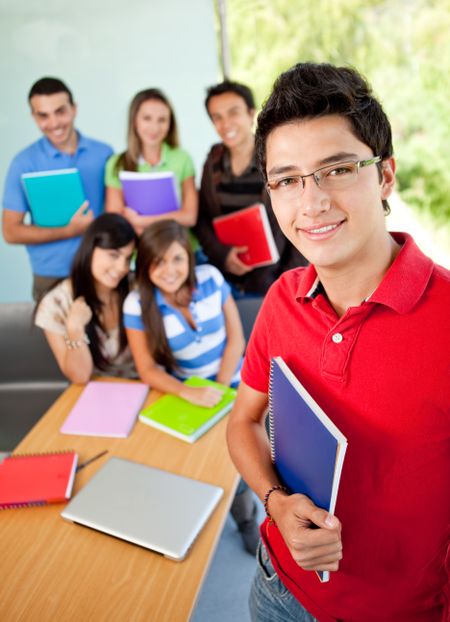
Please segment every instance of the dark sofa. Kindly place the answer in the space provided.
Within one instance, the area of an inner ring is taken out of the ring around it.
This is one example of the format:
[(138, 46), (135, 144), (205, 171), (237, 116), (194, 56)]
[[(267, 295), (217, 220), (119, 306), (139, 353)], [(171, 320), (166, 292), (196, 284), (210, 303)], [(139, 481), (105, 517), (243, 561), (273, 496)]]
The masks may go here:
[(0, 451), (11, 451), (27, 433), (68, 385), (67, 381), (61, 373), (56, 363), (42, 331), (32, 325), (33, 303), (22, 302), (0, 304)]

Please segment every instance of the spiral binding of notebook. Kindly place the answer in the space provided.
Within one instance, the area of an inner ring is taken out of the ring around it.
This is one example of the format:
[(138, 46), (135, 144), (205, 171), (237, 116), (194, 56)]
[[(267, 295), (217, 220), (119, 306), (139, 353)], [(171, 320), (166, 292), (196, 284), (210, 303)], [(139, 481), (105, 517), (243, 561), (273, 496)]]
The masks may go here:
[(70, 497), (74, 481), (78, 457), (75, 451), (66, 450), (42, 453), (22, 454), (7, 456), (0, 465), (0, 509), (12, 509), (41, 506), (51, 503), (59, 503), (67, 501)]
[(0, 511), (2, 510), (13, 509), (17, 509), (33, 507), (38, 507), (48, 505), (48, 503), (44, 501), (35, 501), (37, 502), (16, 503), (0, 504)]
[[(281, 483), (294, 493), (300, 493), (309, 497), (316, 506), (334, 513), (340, 479), (347, 443), (347, 439), (314, 399), (282, 358), (278, 356), (271, 360), (271, 375), (269, 391), (269, 419), (272, 460)], [(320, 581), (327, 581), (329, 577), (328, 571), (317, 571)]]
[(271, 360), (270, 368), (269, 383), (269, 390), (268, 397), (269, 409), (268, 413), (269, 421), (269, 431), (270, 451), (272, 463), (275, 464), (276, 457), (275, 453), (274, 432), (274, 427), (273, 404), (273, 380), (274, 366), (274, 362), (275, 361)]
[(59, 450), (44, 452), (40, 452), (21, 454), (13, 454), (6, 456), (4, 460), (8, 460), (25, 458), (36, 457), (41, 457), (57, 455), (64, 454), (73, 454), (75, 450), (71, 449), (65, 450)]

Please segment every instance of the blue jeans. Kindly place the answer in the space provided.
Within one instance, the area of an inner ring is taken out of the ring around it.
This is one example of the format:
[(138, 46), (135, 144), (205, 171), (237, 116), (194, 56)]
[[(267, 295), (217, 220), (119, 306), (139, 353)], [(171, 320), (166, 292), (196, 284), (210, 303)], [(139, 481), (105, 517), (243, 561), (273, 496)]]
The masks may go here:
[(278, 578), (264, 544), (260, 540), (256, 556), (257, 560), (257, 569), (251, 589), (249, 599), (250, 614), (252, 622), (318, 622), (315, 618), (299, 603)]

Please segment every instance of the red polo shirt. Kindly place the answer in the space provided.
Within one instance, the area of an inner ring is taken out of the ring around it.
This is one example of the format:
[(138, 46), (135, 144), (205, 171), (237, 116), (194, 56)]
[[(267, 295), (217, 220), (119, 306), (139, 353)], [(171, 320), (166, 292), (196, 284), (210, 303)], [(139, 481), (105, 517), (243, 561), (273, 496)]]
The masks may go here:
[(342, 522), (343, 558), (338, 572), (332, 573), (329, 583), (321, 584), (314, 572), (303, 571), (293, 560), (276, 526), (263, 523), (262, 535), (280, 579), (299, 601), (321, 622), (446, 622), (449, 616), (450, 450), (450, 273), (423, 255), (408, 235), (396, 234), (396, 239), (403, 247), (376, 291), (358, 307), (349, 308), (340, 319), (323, 294), (317, 292), (317, 275), (313, 266), (285, 272), (268, 292), (248, 346), (242, 376), (246, 384), (258, 391), (267, 392), (270, 357), (281, 356), (349, 441), (336, 505), (336, 515)]

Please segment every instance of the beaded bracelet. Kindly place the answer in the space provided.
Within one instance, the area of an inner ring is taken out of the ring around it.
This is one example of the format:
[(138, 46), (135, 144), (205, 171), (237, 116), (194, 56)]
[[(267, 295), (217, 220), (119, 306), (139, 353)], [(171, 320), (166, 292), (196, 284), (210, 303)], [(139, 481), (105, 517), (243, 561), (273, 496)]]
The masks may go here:
[(264, 509), (266, 514), (269, 519), (269, 521), (273, 523), (273, 518), (272, 518), (268, 509), (268, 503), (270, 495), (275, 491), (279, 490), (284, 492), (289, 493), (288, 489), (285, 486), (281, 485), (275, 485), (268, 489), (268, 490), (265, 494), (263, 501)]
[(75, 340), (73, 340), (64, 335), (64, 339), (67, 349), (71, 350), (78, 349), (80, 348), (82, 344), (89, 344), (89, 340), (87, 336), (85, 334), (84, 338)]

